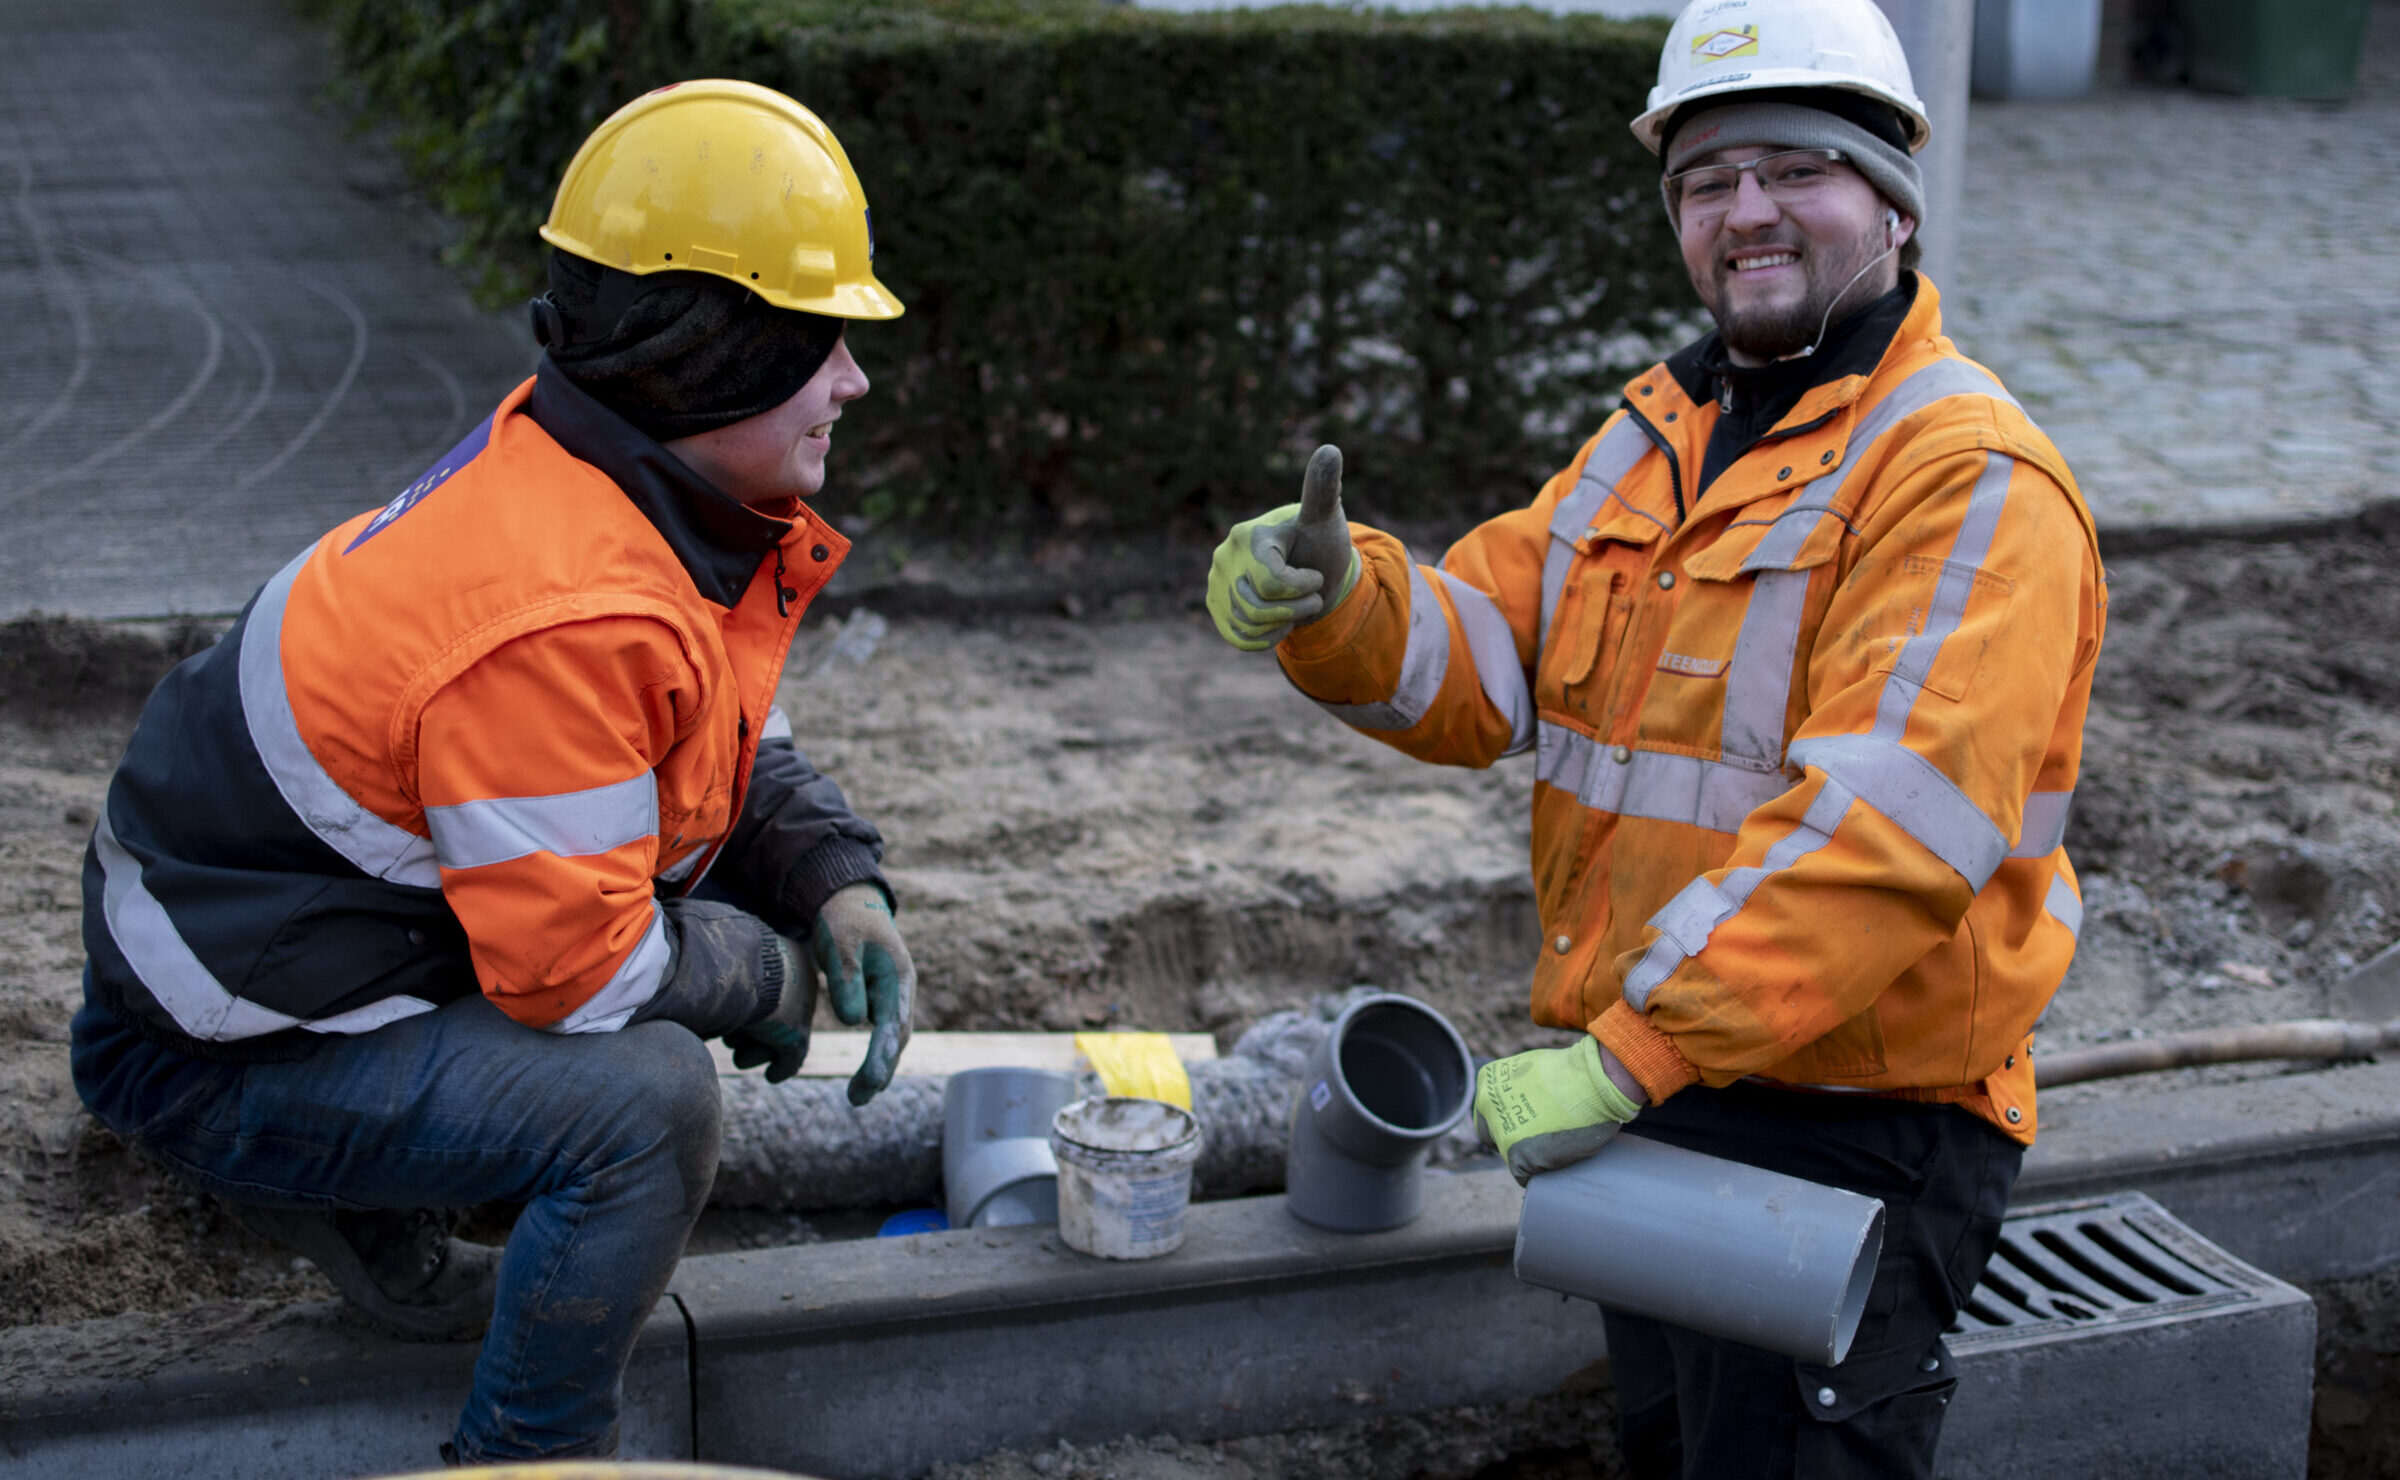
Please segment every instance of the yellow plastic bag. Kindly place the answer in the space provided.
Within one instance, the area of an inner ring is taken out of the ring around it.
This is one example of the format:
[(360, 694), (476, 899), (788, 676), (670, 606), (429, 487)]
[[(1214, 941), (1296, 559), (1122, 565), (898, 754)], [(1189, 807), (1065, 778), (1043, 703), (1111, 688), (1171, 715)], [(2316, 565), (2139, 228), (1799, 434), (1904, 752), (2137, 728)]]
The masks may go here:
[(1075, 1045), (1092, 1066), (1110, 1095), (1154, 1099), (1188, 1110), (1192, 1108), (1189, 1078), (1167, 1034), (1154, 1032), (1086, 1032), (1075, 1035)]

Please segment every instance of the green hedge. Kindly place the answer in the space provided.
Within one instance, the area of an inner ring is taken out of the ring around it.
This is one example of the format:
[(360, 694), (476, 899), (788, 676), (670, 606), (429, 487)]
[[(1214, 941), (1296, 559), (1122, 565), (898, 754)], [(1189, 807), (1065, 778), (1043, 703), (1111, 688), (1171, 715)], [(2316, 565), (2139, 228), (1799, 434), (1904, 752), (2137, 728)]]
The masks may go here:
[(564, 161), (591, 126), (639, 90), (684, 76), (736, 75), (783, 89), (825, 116), (844, 142), (875, 206), (880, 274), (910, 305), (903, 320), (860, 329), (853, 342), (878, 389), (846, 419), (837, 476), (871, 514), (949, 530), (1199, 528), (1297, 496), (1299, 466), (1319, 440), (1342, 444), (1361, 516), (1466, 518), (1518, 503), (1613, 406), (1616, 384), (1691, 305), (1657, 202), (1655, 164), (1627, 132), (1652, 76), (1663, 27), (1512, 11), (1381, 14), (1317, 8), (1183, 15), (1060, 0), (863, 4), (818, 0), (315, 0), (368, 106), (391, 120), (423, 176), (468, 226), (468, 254), (493, 295), (524, 293), (538, 277), (537, 226)]

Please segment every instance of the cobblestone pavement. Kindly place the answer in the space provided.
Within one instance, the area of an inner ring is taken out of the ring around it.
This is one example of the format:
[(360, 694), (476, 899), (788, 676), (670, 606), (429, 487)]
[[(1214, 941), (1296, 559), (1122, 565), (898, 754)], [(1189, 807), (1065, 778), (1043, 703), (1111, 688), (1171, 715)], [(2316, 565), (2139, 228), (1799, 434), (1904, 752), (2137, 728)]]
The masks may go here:
[[(482, 314), (437, 258), (441, 229), (409, 198), (389, 153), (344, 135), (323, 99), (325, 48), (280, 0), (0, 0), (0, 313), (11, 351), (0, 358), (0, 619), (34, 609), (101, 616), (230, 611), (272, 570), (333, 521), (380, 502), (461, 436), (529, 365), (532, 352), (514, 314)], [(2342, 108), (2134, 89), (2067, 104), (1977, 104), (1971, 119), (1969, 217), (1962, 274), (1946, 302), (1954, 336), (2008, 381), (2069, 455), (2103, 523), (2205, 520), (2336, 510), (2400, 492), (2400, 381), (2389, 345), (2400, 324), (2388, 254), (2400, 235), (2400, 2), (2379, 0), (2362, 88)]]
[(2341, 510), (2400, 491), (2400, 269), (2400, 6), (2375, 4), (2359, 90), (2342, 107), (2136, 88), (2069, 103), (1975, 103), (1970, 120), (1962, 283), (1944, 305), (1959, 346), (1997, 371), (2066, 454), (2101, 523), (2196, 522)]

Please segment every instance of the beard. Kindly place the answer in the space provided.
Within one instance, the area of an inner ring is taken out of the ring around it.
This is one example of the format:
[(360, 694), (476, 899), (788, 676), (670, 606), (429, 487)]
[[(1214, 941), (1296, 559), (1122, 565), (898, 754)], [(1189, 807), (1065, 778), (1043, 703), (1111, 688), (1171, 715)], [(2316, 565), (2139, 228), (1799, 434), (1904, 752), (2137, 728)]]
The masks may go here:
[(1864, 239), (1834, 256), (1803, 242), (1788, 244), (1801, 253), (1807, 288), (1801, 299), (1786, 304), (1733, 306), (1725, 289), (1734, 275), (1729, 265), (1717, 265), (1709, 287), (1700, 294), (1716, 323), (1723, 342), (1733, 353), (1768, 364), (1812, 348), (1842, 304), (1854, 309), (1877, 296), (1865, 272), (1875, 263), (1878, 245)]
[(1812, 275), (1809, 296), (1802, 302), (1783, 306), (1714, 311), (1721, 337), (1731, 351), (1763, 363), (1771, 363), (1799, 353), (1812, 346), (1817, 325), (1825, 318), (1831, 292), (1820, 293)]

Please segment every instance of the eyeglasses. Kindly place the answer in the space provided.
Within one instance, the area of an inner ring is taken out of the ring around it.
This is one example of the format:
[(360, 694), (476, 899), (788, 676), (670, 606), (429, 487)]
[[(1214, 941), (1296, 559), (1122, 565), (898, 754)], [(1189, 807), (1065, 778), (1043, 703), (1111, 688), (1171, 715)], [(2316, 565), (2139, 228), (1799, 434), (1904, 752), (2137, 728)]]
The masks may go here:
[(1781, 205), (1798, 205), (1838, 177), (1836, 168), (1846, 157), (1839, 149), (1823, 148), (1782, 151), (1740, 164), (1703, 166), (1666, 176), (1666, 183), (1673, 188), (1679, 208), (1687, 217), (1707, 220), (1730, 212), (1738, 197), (1740, 176), (1749, 171), (1769, 198)]

